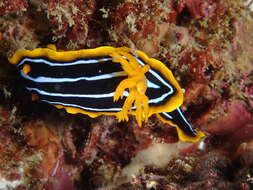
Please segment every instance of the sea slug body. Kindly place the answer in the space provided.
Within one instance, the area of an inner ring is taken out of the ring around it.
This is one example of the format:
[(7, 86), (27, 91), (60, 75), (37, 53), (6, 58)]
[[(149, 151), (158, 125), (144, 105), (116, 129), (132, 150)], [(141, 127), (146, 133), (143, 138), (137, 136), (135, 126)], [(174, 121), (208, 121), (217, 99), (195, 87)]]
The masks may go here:
[(205, 135), (201, 131), (196, 132), (191, 125), (180, 108), (183, 102), (183, 93), (181, 88), (170, 70), (161, 62), (155, 59), (148, 57), (144, 52), (124, 47), (117, 48), (105, 46), (94, 49), (88, 49), (73, 51), (57, 51), (55, 46), (51, 45), (46, 48), (39, 48), (32, 50), (19, 50), (10, 58), (10, 62), (18, 67), (20, 74), (25, 82), (26, 89), (37, 96), (41, 101), (46, 102), (58, 108), (63, 108), (69, 113), (75, 114), (80, 113), (95, 117), (102, 115), (115, 115), (119, 121), (127, 121), (129, 113), (135, 116), (139, 126), (146, 122), (151, 115), (155, 114), (164, 122), (176, 126), (180, 140), (195, 142)]

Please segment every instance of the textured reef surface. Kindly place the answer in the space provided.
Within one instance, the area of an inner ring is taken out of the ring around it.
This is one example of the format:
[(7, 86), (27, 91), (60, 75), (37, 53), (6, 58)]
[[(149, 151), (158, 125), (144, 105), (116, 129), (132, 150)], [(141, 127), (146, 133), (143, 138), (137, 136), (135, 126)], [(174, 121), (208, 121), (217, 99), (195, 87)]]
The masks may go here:
[[(1, 0), (0, 6), (0, 189), (25, 190), (41, 189), (50, 190), (159, 190), (214, 190), (249, 190), (253, 188), (253, 42), (253, 14), (250, 9), (252, 1), (226, 0), (69, 0)], [(175, 128), (161, 122), (154, 116), (140, 129), (133, 117), (127, 122), (118, 123), (114, 117), (104, 116), (93, 119), (83, 115), (72, 115), (41, 102), (31, 100), (31, 95), (25, 90), (14, 66), (8, 63), (8, 59), (17, 49), (31, 49), (48, 45), (55, 44), (58, 49), (70, 50), (108, 45), (117, 47), (125, 46), (141, 50), (162, 61), (170, 68), (185, 91), (185, 98), (183, 108), (195, 128), (201, 129), (207, 136), (198, 143), (187, 143), (179, 142)]]

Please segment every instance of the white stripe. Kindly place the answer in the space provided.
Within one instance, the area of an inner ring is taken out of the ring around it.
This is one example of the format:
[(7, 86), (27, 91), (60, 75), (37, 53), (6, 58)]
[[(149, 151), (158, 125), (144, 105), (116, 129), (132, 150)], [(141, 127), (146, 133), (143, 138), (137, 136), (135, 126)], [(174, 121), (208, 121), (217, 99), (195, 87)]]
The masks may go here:
[[(30, 91), (35, 91), (41, 95), (52, 96), (57, 97), (55, 96), (64, 97), (68, 97), (85, 98), (109, 98), (114, 96), (114, 92), (106, 94), (71, 94), (53, 93), (49, 92), (37, 89), (38, 88), (31, 88), (27, 87), (26, 89)], [(149, 102), (150, 103), (158, 103), (162, 101), (168, 96), (171, 94), (167, 93), (159, 97), (154, 99), (150, 99)], [(124, 91), (123, 94), (123, 96), (127, 97), (130, 94), (126, 91)]]
[[(25, 88), (29, 91), (34, 91), (42, 95), (49, 96), (57, 97), (61, 97), (78, 98), (105, 98), (112, 97), (114, 96), (114, 92), (106, 94), (66, 94), (56, 93), (52, 93), (41, 90), (35, 88), (31, 88), (27, 87)], [(126, 91), (124, 91), (123, 94), (123, 96), (127, 97), (130, 94)]]
[[(38, 93), (39, 94), (47, 96), (59, 97), (72, 98), (112, 98), (114, 96), (114, 92), (113, 92), (106, 94), (71, 94), (53, 93), (49, 92), (37, 89), (38, 88), (31, 88), (27, 87), (25, 88), (29, 91), (34, 91)], [(155, 99), (151, 99), (150, 98), (149, 103), (157, 103), (164, 100), (164, 99), (169, 95), (165, 94), (160, 97)], [(125, 91), (123, 93), (124, 98), (125, 97), (129, 96), (129, 92)], [(133, 106), (132, 109), (135, 109), (135, 106)]]
[(89, 77), (85, 77), (69, 78), (61, 78), (43, 77), (44, 76), (33, 78), (25, 74), (21, 71), (20, 72), (22, 77), (24, 77), (26, 79), (30, 80), (34, 82), (41, 83), (54, 83), (71, 82), (76, 82), (82, 80), (93, 81), (107, 79), (122, 76), (126, 76), (126, 73), (124, 71), (120, 72), (116, 72), (108, 74), (104, 74), (96, 76)]
[(69, 104), (58, 102), (54, 102), (45, 100), (41, 100), (41, 101), (46, 102), (50, 104), (60, 105), (68, 107), (74, 107), (79, 108), (84, 110), (93, 111), (99, 111), (97, 112), (106, 111), (113, 111), (117, 112), (122, 110), (122, 108), (111, 108), (103, 109), (93, 108), (85, 107), (73, 104)]
[(152, 88), (159, 89), (161, 87), (157, 85), (156, 84), (151, 82), (150, 82), (147, 78), (147, 86), (148, 88)]
[(185, 122), (189, 127), (190, 128), (192, 129), (192, 126), (191, 125), (184, 116), (181, 111), (180, 108), (177, 108), (177, 112), (178, 111), (180, 115), (183, 119)]
[(111, 61), (113, 59), (111, 58), (92, 59), (84, 60), (80, 59), (82, 60), (78, 60), (71, 62), (65, 62), (59, 63), (55, 62), (51, 62), (41, 58), (35, 58), (33, 59), (29, 58), (25, 58), (17, 65), (18, 67), (21, 66), (26, 61), (34, 62), (37, 63), (41, 63), (41, 62), (50, 66), (69, 66), (81, 64), (87, 64), (98, 63), (107, 61)]
[(170, 94), (171, 93), (167, 93), (163, 94), (163, 95), (159, 97), (154, 99), (151, 99), (150, 98), (149, 103), (158, 103), (162, 101), (167, 98)]
[[(123, 71), (119, 72), (115, 72), (110, 74), (106, 74), (97, 76), (89, 77), (68, 78), (62, 78), (42, 77), (33, 78), (24, 74), (21, 72), (20, 72), (23, 77), (34, 82), (42, 83), (46, 83), (65, 82), (74, 82), (82, 80), (94, 81), (97, 80), (107, 79), (120, 76), (126, 76), (125, 72)], [(25, 58), (17, 65), (20, 66), (26, 61), (42, 62), (52, 66), (58, 66), (71, 65), (82, 64), (95, 63), (99, 63), (99, 62), (111, 60), (111, 58), (105, 58), (98, 60), (94, 60), (94, 62), (93, 63), (92, 60), (85, 61), (83, 60), (76, 61), (76, 64), (70, 63), (62, 63), (56, 64), (58, 63), (51, 64), (51, 62), (49, 62), (43, 59), (33, 59)], [(160, 88), (159, 86), (147, 80), (147, 84), (149, 88), (153, 88), (157, 89)], [(83, 61), (83, 63), (78, 62), (80, 61)]]
[[(47, 96), (59, 97), (72, 98), (112, 98), (114, 96), (114, 92), (106, 94), (69, 94), (53, 93), (37, 89), (38, 88), (31, 88), (27, 87), (25, 88), (29, 91), (34, 91), (38, 93), (39, 94)], [(164, 95), (158, 98), (154, 99), (151, 99), (150, 98), (149, 103), (156, 103), (162, 101), (169, 95), (165, 94)], [(129, 96), (129, 92), (125, 91), (123, 93), (124, 98), (125, 97)], [(130, 109), (136, 109), (136, 107), (134, 106)]]
[(168, 120), (172, 120), (174, 118), (172, 116), (165, 112), (160, 113), (162, 114), (168, 118), (170, 119)]
[[(25, 88), (29, 91), (35, 91), (40, 94), (43, 95), (57, 97), (66, 97), (83, 98), (110, 98), (114, 96), (114, 92), (113, 92), (106, 94), (71, 94), (53, 93), (49, 92), (37, 89), (38, 88), (31, 88), (27, 87)], [(168, 95), (168, 93), (164, 94), (158, 98), (152, 99), (149, 100), (149, 103), (157, 103), (163, 101)], [(123, 96), (127, 97), (130, 94), (126, 91), (124, 91), (123, 94)]]

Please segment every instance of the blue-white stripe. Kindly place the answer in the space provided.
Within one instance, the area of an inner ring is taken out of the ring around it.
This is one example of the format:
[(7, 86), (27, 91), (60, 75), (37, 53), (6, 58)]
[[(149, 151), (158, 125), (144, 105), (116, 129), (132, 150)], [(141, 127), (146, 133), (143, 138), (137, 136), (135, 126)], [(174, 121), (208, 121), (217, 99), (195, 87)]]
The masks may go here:
[[(29, 75), (24, 74), (22, 70), (21, 69), (20, 73), (22, 77), (28, 80), (39, 83), (56, 83), (73, 82), (77, 82), (83, 80), (92, 81), (108, 79), (115, 78), (113, 77), (127, 76), (127, 75), (124, 71), (111, 73), (109, 74), (105, 74), (88, 77), (84, 77), (66, 78), (62, 78), (48, 77), (42, 76), (34, 78), (29, 76)], [(153, 83), (148, 80), (147, 79), (147, 84), (148, 88), (153, 88), (158, 89), (161, 87)]]
[(162, 114), (170, 120), (174, 119), (173, 118), (172, 116), (165, 112), (160, 113)]
[[(57, 97), (74, 98), (110, 98), (114, 96), (114, 92), (109, 93), (105, 94), (70, 94), (54, 93), (49, 92), (42, 90), (38, 90), (40, 89), (27, 87), (25, 88), (29, 91), (34, 91), (41, 95), (46, 96)], [(124, 91), (123, 94), (123, 96), (127, 97), (130, 94), (126, 91)]]
[[(34, 91), (41, 95), (48, 96), (57, 97), (74, 98), (111, 98), (113, 97), (115, 92), (113, 92), (105, 94), (69, 94), (55, 93), (49, 92), (42, 90), (40, 90), (36, 88), (31, 88), (27, 87), (25, 88), (29, 91)], [(165, 94), (161, 96), (161, 97), (153, 99), (149, 99), (149, 103), (157, 103), (164, 100), (167, 96), (167, 94)], [(126, 97), (130, 94), (126, 91), (124, 91), (123, 94), (124, 97)]]
[(182, 118), (183, 118), (184, 122), (189, 126), (189, 128), (193, 129), (192, 128), (191, 124), (187, 121), (187, 120), (179, 107), (178, 106), (177, 110)]
[(46, 102), (50, 104), (56, 105), (60, 105), (68, 107), (73, 107), (82, 109), (88, 111), (95, 111), (100, 112), (113, 111), (118, 112), (122, 110), (122, 108), (106, 108), (108, 109), (92, 108), (86, 107), (74, 104), (70, 104), (59, 102), (55, 102), (41, 99), (43, 100), (40, 101)]
[(94, 81), (106, 79), (110, 79), (114, 77), (124, 76), (128, 76), (127, 75), (124, 71), (120, 72), (116, 72), (108, 74), (104, 74), (88, 77), (84, 77), (66, 78), (62, 78), (48, 77), (42, 76), (34, 78), (29, 76), (29, 75), (24, 74), (21, 70), (21, 76), (28, 80), (39, 83), (58, 83), (71, 82), (75, 82), (83, 80), (92, 81)]
[(110, 58), (93, 59), (86, 59), (88, 60), (82, 59), (78, 60), (69, 62), (51, 62), (41, 58), (36, 58), (30, 59), (32, 58), (25, 58), (17, 65), (18, 67), (24, 64), (26, 61), (31, 62), (39, 63), (43, 63), (50, 66), (69, 66), (83, 64), (91, 64), (103, 62), (108, 61), (110, 61), (114, 59), (110, 57)]

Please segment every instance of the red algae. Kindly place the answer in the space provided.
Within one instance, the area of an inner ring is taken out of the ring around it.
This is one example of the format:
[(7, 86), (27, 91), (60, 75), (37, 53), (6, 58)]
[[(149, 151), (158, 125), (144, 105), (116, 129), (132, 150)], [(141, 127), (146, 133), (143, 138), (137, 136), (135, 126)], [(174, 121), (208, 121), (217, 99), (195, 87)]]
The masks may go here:
[[(0, 190), (2, 181), (15, 190), (24, 189), (70, 190), (81, 189), (116, 189), (171, 189), (176, 190), (229, 189), (239, 189), (246, 190), (252, 188), (252, 169), (253, 157), (252, 140), (253, 96), (252, 37), (253, 25), (251, 13), (242, 1), (214, 0), (122, 0), (118, 1), (94, 0), (61, 1), (53, 0), (36, 0), (28, 2), (24, 0), (5, 1), (0, 2), (0, 37), (1, 41), (0, 50), (1, 54), (0, 79), (0, 144)], [(24, 91), (17, 75), (7, 62), (9, 55), (19, 49), (31, 49), (44, 46), (50, 43), (56, 44), (59, 49), (72, 49), (91, 48), (105, 45), (118, 46), (125, 46), (140, 50), (164, 62), (173, 72), (185, 92), (184, 109), (194, 127), (204, 131), (207, 136), (198, 143), (188, 144), (178, 142), (175, 128), (164, 124), (153, 115), (146, 124), (139, 128), (133, 117), (129, 122), (118, 123), (114, 117), (103, 117), (92, 119), (82, 115), (69, 115), (62, 111), (40, 103), (29, 100), (29, 95)], [(163, 167), (154, 161), (158, 155), (163, 155)]]
[[(210, 112), (208, 112), (203, 116), (204, 117), (199, 119), (198, 124), (202, 126), (204, 129), (210, 133), (215, 134), (223, 134), (230, 133), (236, 130), (241, 128), (246, 125), (253, 122), (253, 119), (251, 113), (246, 109), (246, 105), (242, 102), (241, 101), (237, 101), (237, 102), (230, 103), (226, 102), (221, 103), (221, 102), (217, 103), (216, 107)], [(219, 116), (222, 115), (222, 117)]]
[(55, 136), (43, 123), (38, 122), (36, 123), (28, 124), (25, 128), (25, 135), (27, 140), (27, 144), (30, 146), (35, 148), (41, 150), (43, 154), (43, 158), (42, 162), (41, 162), (38, 170), (41, 171), (40, 178), (47, 178), (54, 173), (53, 171), (56, 166), (58, 161), (62, 154), (62, 149), (60, 149), (60, 141), (59, 137)]
[(89, 20), (91, 19), (96, 7), (96, 3), (94, 0), (62, 1), (49, 0), (46, 4), (47, 8), (46, 10), (50, 23), (53, 28), (54, 39), (59, 41), (61, 43), (67, 42), (66, 46), (70, 48), (74, 49), (80, 46), (89, 45), (88, 39), (89, 31)]
[[(148, 0), (149, 1), (138, 1), (134, 2), (124, 1), (117, 6), (116, 10), (111, 13), (108, 17), (109, 17), (112, 23), (111, 25), (112, 29), (110, 33), (112, 39), (118, 41), (123, 44), (134, 48), (141, 49), (151, 55), (157, 53), (159, 50), (159, 44), (165, 33), (168, 29), (170, 25), (169, 20), (175, 20), (175, 13), (172, 6), (173, 6), (172, 1), (168, 0), (161, 2), (156, 2)], [(137, 43), (130, 43), (135, 42)]]
[(2, 2), (1, 0), (0, 7), (0, 15), (3, 16), (1, 15), (6, 15), (11, 13), (15, 13), (19, 12), (20, 13), (24, 11), (26, 11), (26, 9), (28, 6), (28, 2), (25, 0), (15, 0), (11, 1), (7, 0), (3, 0)]
[(217, 5), (215, 0), (179, 0), (177, 4), (177, 10), (178, 12), (182, 12), (185, 8), (189, 9), (189, 11), (192, 17), (196, 19), (202, 18), (205, 17), (210, 17), (214, 16), (215, 10)]

